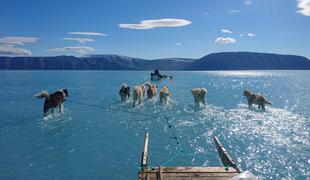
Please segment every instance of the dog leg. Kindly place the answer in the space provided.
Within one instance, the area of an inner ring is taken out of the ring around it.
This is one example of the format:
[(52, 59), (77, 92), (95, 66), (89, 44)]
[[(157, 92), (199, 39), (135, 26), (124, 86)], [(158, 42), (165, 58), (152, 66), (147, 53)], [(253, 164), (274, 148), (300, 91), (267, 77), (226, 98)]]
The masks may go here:
[(48, 116), (48, 110), (46, 111), (44, 111), (43, 116), (46, 117)]
[(140, 105), (142, 101), (141, 102), (141, 97), (139, 97), (138, 100), (138, 105)]
[(205, 97), (203, 97), (202, 102), (204, 106), (206, 106), (206, 102)]
[(142, 102), (144, 97), (144, 95), (140, 97), (139, 100), (139, 106)]
[(265, 103), (262, 103), (261, 108), (262, 106), (262, 110), (265, 110)]
[(251, 108), (252, 104), (250, 102), (248, 105), (248, 108)]
[(60, 108), (60, 112), (63, 113), (64, 111), (64, 105), (65, 104), (61, 103)]
[(136, 101), (136, 99), (134, 99), (133, 103), (133, 107), (135, 107)]
[(194, 96), (195, 105), (197, 108), (198, 104), (198, 100), (196, 96)]

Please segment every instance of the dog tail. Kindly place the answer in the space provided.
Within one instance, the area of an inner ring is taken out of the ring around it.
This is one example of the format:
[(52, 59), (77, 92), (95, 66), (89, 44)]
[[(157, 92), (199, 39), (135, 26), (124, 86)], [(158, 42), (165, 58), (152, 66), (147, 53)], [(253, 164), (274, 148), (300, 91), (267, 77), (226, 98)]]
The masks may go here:
[(49, 93), (46, 91), (41, 91), (41, 92), (34, 95), (35, 96), (40, 99), (45, 97), (45, 98), (49, 97)]
[(271, 105), (273, 104), (269, 101), (267, 100), (266, 100), (265, 99), (265, 103)]

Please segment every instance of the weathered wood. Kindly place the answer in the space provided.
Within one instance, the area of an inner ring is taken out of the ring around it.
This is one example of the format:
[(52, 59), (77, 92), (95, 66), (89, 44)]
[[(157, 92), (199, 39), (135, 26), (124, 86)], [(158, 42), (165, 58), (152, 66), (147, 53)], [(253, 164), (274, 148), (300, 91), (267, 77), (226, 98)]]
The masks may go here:
[(148, 150), (149, 134), (147, 131), (145, 135), (144, 147), (141, 160), (141, 168), (138, 174), (139, 180), (226, 180), (236, 175), (241, 171), (237, 167), (236, 163), (232, 159), (217, 137), (214, 137), (214, 139), (218, 153), (225, 167), (226, 166), (230, 166), (230, 168), (222, 167), (162, 167), (162, 166), (151, 168), (147, 167), (148, 161)]
[(148, 148), (149, 138), (149, 134), (148, 130), (145, 134), (144, 148), (143, 149), (141, 163), (141, 168), (143, 168), (147, 167), (148, 157)]
[(235, 168), (238, 172), (242, 172), (241, 171), (237, 166), (237, 165), (233, 160), (224, 147), (220, 141), (215, 135), (214, 138), (213, 136), (215, 142), (216, 148), (218, 152), (220, 158), (224, 166), (227, 166)]
[[(237, 171), (233, 168), (226, 170), (225, 167), (156, 167), (153, 169), (146, 169), (143, 171), (138, 173), (140, 178), (142, 174), (146, 175), (147, 174), (149, 179), (152, 180), (164, 179), (165, 180), (179, 180), (183, 179), (202, 180), (222, 180), (227, 179), (236, 175), (237, 175)], [(145, 175), (144, 178), (146, 177)]]
[(159, 169), (158, 173), (159, 171), (159, 180), (164, 180), (162, 173), (162, 167), (160, 165)]
[[(224, 167), (163, 167), (161, 168), (162, 172), (169, 173), (173, 173), (177, 172), (184, 173), (201, 172), (202, 173), (206, 172), (209, 173), (213, 172), (218, 173), (231, 173), (231, 172), (235, 173), (236, 171), (237, 170), (233, 168), (229, 168), (228, 170)], [(160, 169), (157, 167), (154, 168), (150, 170), (147, 170), (147, 172), (156, 172)]]

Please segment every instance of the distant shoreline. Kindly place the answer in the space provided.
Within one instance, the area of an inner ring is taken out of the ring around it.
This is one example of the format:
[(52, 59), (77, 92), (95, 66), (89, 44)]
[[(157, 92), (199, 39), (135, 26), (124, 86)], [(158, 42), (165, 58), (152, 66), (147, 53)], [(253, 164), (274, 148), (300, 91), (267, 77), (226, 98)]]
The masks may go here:
[(157, 68), (161, 70), (172, 71), (219, 71), (229, 70), (227, 71), (236, 70), (310, 70), (310, 60), (305, 57), (301, 56), (251, 52), (223, 52), (221, 53), (213, 53), (205, 56), (199, 59), (177, 58), (167, 58), (151, 60), (130, 57), (119, 55), (94, 55), (86, 57), (63, 56), (41, 57), (8, 57), (4, 56), (0, 57), (0, 70), (106, 70), (151, 71)]

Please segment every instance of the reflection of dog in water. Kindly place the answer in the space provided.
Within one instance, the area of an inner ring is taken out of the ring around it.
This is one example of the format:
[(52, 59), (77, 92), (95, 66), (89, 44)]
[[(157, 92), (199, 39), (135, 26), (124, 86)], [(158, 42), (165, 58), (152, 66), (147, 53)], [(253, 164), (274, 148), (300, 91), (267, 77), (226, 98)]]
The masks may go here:
[(54, 108), (58, 107), (61, 113), (63, 113), (64, 109), (64, 105), (63, 105), (65, 98), (69, 96), (68, 93), (67, 89), (62, 89), (58, 91), (53, 93), (54, 94), (50, 94), (46, 91), (43, 91), (35, 95), (38, 98), (45, 98), (43, 113), (44, 111), (44, 116), (45, 118), (48, 114), (49, 109), (52, 109), (52, 114), (54, 112), (53, 108)]
[(200, 103), (201, 102), (204, 106), (206, 105), (205, 100), (206, 98), (205, 97), (207, 93), (207, 89), (203, 88), (195, 88), (191, 90), (193, 97), (194, 95), (195, 104), (198, 108)]
[(249, 109), (252, 105), (253, 104), (258, 104), (258, 108), (262, 107), (262, 110), (265, 110), (265, 105), (267, 104), (271, 105), (273, 104), (264, 97), (264, 96), (257, 94), (254, 93), (249, 90), (244, 90), (243, 96), (247, 96), (246, 97), (248, 101), (248, 103)]
[(119, 92), (119, 96), (120, 94), (121, 100), (122, 102), (126, 102), (130, 97), (130, 87), (125, 84), (123, 84), (122, 83), (121, 88)]
[(169, 95), (170, 96), (169, 90), (167, 86), (164, 86), (160, 91), (159, 97), (160, 99), (160, 103), (168, 104), (167, 103), (169, 99)]

